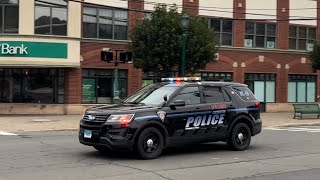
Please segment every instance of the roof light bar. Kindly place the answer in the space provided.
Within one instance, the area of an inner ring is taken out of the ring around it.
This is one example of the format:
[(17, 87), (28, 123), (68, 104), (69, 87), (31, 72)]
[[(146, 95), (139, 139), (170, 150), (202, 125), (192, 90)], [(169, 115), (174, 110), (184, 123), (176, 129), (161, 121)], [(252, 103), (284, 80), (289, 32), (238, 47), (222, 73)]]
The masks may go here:
[(172, 82), (173, 81), (201, 81), (201, 77), (177, 77), (175, 78), (161, 78), (162, 83), (163, 82), (170, 81)]

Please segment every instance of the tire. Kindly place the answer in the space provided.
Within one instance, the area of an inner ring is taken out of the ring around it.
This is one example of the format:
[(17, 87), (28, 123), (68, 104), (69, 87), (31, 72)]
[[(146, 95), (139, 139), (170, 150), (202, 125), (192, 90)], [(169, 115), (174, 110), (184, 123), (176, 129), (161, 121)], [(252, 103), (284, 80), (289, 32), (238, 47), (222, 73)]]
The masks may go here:
[(111, 149), (105, 146), (92, 146), (102, 154), (107, 154), (111, 152)]
[(227, 143), (233, 150), (240, 151), (246, 150), (249, 146), (251, 141), (251, 131), (249, 127), (246, 124), (242, 123), (238, 123), (240, 124), (236, 124), (236, 125), (232, 130), (231, 134), (227, 142)]
[(141, 158), (144, 159), (154, 159), (160, 156), (162, 152), (164, 144), (164, 142), (163, 137), (161, 133), (157, 128), (151, 127), (149, 128), (147, 128), (141, 132), (141, 134), (136, 138), (138, 138), (136, 142), (136, 151)]

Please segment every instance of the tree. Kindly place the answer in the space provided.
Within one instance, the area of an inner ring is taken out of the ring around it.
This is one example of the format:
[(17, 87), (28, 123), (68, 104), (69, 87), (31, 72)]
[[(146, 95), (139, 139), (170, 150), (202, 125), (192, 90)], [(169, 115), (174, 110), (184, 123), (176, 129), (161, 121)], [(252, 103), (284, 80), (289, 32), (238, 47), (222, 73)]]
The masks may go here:
[[(182, 29), (180, 26), (180, 19), (182, 15), (178, 13), (177, 6), (172, 6), (168, 8), (165, 4), (159, 4), (155, 7), (155, 11), (151, 15), (151, 19), (144, 19), (137, 22), (134, 27), (130, 37), (132, 42), (129, 45), (129, 49), (134, 53), (134, 64), (136, 68), (140, 68), (145, 72), (154, 72), (159, 77), (168, 77), (174, 72), (180, 72), (181, 68), (182, 42), (181, 44), (182, 36)], [(207, 64), (215, 61), (216, 57), (215, 55), (218, 49), (217, 47), (219, 44), (213, 30), (208, 28), (207, 20), (198, 16), (190, 16), (190, 24), (187, 33), (186, 62), (186, 66), (185, 70), (186, 74), (193, 74), (199, 70), (205, 68)]]
[(319, 43), (315, 43), (313, 50), (313, 52), (312, 50), (309, 54), (310, 59), (312, 62), (312, 68), (315, 70), (320, 70), (320, 43), (318, 42)]

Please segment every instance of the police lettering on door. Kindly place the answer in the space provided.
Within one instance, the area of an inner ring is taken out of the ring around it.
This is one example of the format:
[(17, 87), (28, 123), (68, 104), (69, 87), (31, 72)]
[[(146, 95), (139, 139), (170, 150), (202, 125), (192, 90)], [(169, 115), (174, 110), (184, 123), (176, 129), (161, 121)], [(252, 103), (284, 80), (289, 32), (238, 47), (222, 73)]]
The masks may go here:
[(192, 117), (188, 117), (187, 122), (185, 128), (187, 130), (198, 129), (201, 127), (205, 126), (216, 125), (223, 124), (224, 122), (225, 115), (225, 111), (221, 111), (217, 112), (213, 112), (212, 114)]

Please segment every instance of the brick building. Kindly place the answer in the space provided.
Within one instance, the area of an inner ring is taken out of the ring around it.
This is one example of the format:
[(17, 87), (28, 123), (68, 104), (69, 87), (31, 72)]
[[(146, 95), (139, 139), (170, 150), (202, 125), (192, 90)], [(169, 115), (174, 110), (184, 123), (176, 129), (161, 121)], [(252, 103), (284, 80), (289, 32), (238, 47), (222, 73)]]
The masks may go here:
[[(266, 111), (286, 111), (291, 109), (290, 103), (299, 102), (317, 102), (320, 95), (320, 71), (313, 71), (307, 54), (312, 48), (315, 41), (319, 38), (320, 20), (320, 0), (269, 0), (267, 4), (264, 0), (127, 0), (40, 0), (2, 0), (0, 4), (0, 41), (1, 45), (0, 64), (0, 114), (23, 113), (35, 113), (68, 114), (81, 113), (87, 105), (111, 103), (113, 97), (114, 65), (100, 61), (100, 53), (103, 48), (108, 48), (112, 51), (119, 50), (126, 50), (130, 31), (138, 19), (147, 18), (156, 3), (177, 4), (180, 10), (208, 18), (208, 26), (215, 29), (221, 43), (217, 62), (207, 65), (206, 69), (202, 70), (197, 74), (204, 80), (223, 81), (233, 81), (248, 84), (259, 100), (266, 105)], [(145, 74), (139, 70), (134, 68), (132, 64), (119, 64), (119, 89), (122, 97), (132, 94), (144, 84), (148, 83), (153, 79), (152, 74)], [(9, 52), (10, 48), (17, 49)]]

